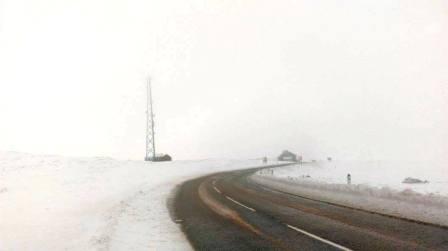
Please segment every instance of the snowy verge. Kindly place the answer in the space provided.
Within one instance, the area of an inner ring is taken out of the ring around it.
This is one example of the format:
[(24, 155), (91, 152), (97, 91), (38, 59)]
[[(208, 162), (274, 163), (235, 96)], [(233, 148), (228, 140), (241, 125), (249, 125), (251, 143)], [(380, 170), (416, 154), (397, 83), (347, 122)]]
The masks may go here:
[(215, 172), (247, 168), (260, 165), (260, 160), (213, 160), (179, 161), (160, 163), (150, 163), (142, 161), (122, 161), (109, 158), (69, 158), (54, 156), (38, 156), (20, 153), (0, 152), (0, 250), (159, 250), (191, 250), (190, 245), (178, 226), (172, 222), (167, 209), (167, 200), (174, 187), (189, 179)]
[(250, 180), (272, 189), (278, 190), (297, 195), (346, 206), (383, 214), (440, 225), (448, 226), (448, 216), (447, 212), (448, 204), (448, 197), (430, 194), (420, 194), (410, 190), (399, 191), (385, 187), (381, 188), (372, 187), (367, 185), (354, 185), (334, 184), (316, 181), (307, 180), (303, 178), (279, 177), (261, 172), (251, 175)]

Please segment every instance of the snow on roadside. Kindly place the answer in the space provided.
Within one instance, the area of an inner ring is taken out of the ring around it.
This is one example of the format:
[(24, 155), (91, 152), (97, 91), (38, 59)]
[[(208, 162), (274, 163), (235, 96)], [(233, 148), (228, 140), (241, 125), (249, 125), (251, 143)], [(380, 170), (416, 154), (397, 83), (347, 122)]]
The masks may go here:
[(161, 163), (149, 163), (141, 161), (120, 161), (108, 158), (66, 158), (55, 156), (36, 156), (22, 153), (0, 152), (0, 250), (187, 250), (191, 249), (187, 241), (177, 225), (172, 222), (166, 207), (167, 198), (174, 187), (187, 179), (219, 171), (244, 168), (260, 165), (258, 160), (222, 160), (180, 161)]
[[(349, 172), (352, 177), (352, 184), (365, 185), (378, 188), (388, 187), (388, 188), (401, 191), (406, 190), (411, 190), (423, 194), (431, 194), (448, 196), (448, 165), (442, 162), (421, 162), (409, 161), (405, 162), (391, 161), (321, 161), (323, 162), (309, 163), (301, 166), (297, 165), (283, 168), (276, 170), (275, 175), (279, 177), (299, 177), (309, 175), (311, 180), (334, 184), (346, 184), (346, 176)], [(429, 184), (405, 184), (401, 182), (407, 177), (411, 177), (429, 181)]]
[[(267, 169), (252, 176), (252, 180), (272, 188), (307, 197), (367, 210), (436, 224), (448, 226), (448, 198), (447, 194), (448, 188), (448, 178), (447, 174), (439, 173), (440, 169), (437, 165), (430, 169), (419, 170), (408, 163), (401, 169), (399, 163), (382, 163), (383, 169), (375, 162), (376, 168), (369, 167), (370, 162), (347, 163), (343, 162), (321, 162), (277, 168), (272, 173)], [(431, 180), (427, 184), (402, 184), (402, 179), (412, 175)], [(346, 176), (349, 172), (352, 176), (352, 185), (346, 185)], [(395, 168), (383, 168), (388, 165)], [(431, 184), (431, 181), (439, 181)]]

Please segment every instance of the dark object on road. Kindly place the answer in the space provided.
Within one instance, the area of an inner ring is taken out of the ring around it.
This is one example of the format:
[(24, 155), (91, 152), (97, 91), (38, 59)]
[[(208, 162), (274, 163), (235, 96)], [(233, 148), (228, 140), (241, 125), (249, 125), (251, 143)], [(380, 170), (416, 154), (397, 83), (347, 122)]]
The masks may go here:
[(332, 158), (331, 157), (327, 157), (327, 159), (330, 163), (332, 160)]
[(296, 155), (293, 153), (286, 150), (284, 150), (278, 158), (279, 161), (290, 161), (297, 162), (297, 155)]
[(159, 154), (161, 155), (156, 155), (155, 158), (149, 157), (150, 158), (145, 158), (145, 161), (160, 162), (168, 161), (172, 161), (172, 157), (170, 155), (166, 154)]
[(347, 174), (347, 184), (350, 185), (351, 185), (351, 175), (349, 174)]
[(402, 183), (411, 184), (423, 184), (428, 183), (430, 182), (426, 180), (424, 181), (416, 178), (408, 177), (404, 179)]

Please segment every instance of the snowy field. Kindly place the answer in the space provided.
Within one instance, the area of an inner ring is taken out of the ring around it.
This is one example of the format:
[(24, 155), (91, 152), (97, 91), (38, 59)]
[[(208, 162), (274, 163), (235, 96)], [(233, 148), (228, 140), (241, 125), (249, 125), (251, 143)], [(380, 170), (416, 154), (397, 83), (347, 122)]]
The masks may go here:
[[(346, 184), (347, 173), (351, 175), (352, 184), (357, 185), (366, 185), (379, 188), (386, 187), (401, 191), (408, 189), (423, 194), (435, 194), (448, 196), (448, 165), (436, 162), (431, 163), (425, 162), (408, 162), (374, 161), (336, 161), (332, 162), (324, 161), (292, 166), (276, 169), (275, 174), (278, 177), (300, 177), (309, 175), (309, 180), (337, 184)], [(406, 184), (401, 182), (408, 177), (417, 178), (421, 180), (426, 180), (430, 183), (424, 184)]]
[[(391, 215), (448, 226), (448, 167), (440, 163), (416, 162), (389, 162), (375, 161), (365, 162), (323, 161), (319, 162), (301, 164), (279, 168), (275, 168), (272, 172), (268, 170), (261, 171), (251, 178), (256, 181), (275, 188), (300, 195), (319, 199), (335, 203)], [(404, 179), (409, 177), (419, 179), (428, 183), (410, 184), (402, 183)], [(347, 185), (347, 174), (351, 174), (351, 185)]]
[(163, 163), (146, 163), (142, 161), (120, 161), (108, 158), (66, 158), (54, 156), (36, 156), (20, 153), (0, 152), (0, 250), (187, 250), (191, 249), (187, 241), (177, 226), (170, 219), (166, 204), (172, 190), (183, 181), (213, 172), (257, 166), (261, 163), (256, 160), (223, 160), (179, 161)]

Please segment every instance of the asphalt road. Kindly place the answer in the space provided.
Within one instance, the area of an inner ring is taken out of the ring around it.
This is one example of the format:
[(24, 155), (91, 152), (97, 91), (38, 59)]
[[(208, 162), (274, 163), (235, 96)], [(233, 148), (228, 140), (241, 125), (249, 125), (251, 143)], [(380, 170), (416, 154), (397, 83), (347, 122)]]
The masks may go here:
[(330, 204), (314, 200), (274, 191), (251, 181), (246, 177), (258, 169), (220, 173), (188, 181), (181, 186), (174, 201), (174, 212), (177, 222), (182, 225), (182, 229), (196, 250), (355, 250), (448, 250), (448, 228), (439, 227), (371, 213)]

